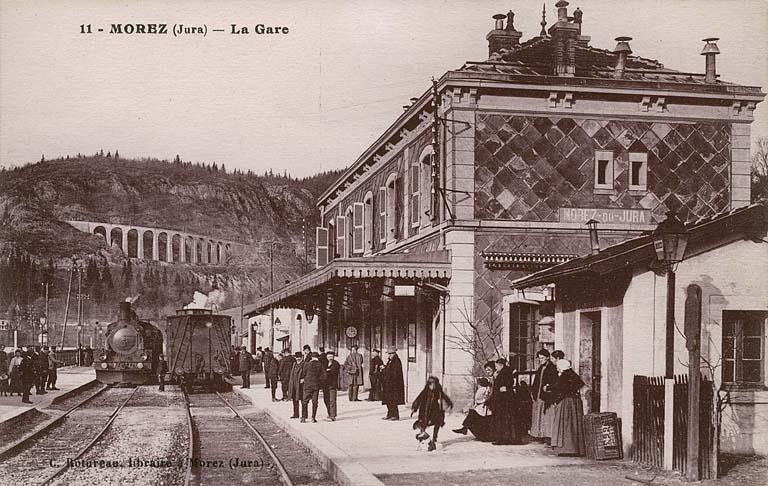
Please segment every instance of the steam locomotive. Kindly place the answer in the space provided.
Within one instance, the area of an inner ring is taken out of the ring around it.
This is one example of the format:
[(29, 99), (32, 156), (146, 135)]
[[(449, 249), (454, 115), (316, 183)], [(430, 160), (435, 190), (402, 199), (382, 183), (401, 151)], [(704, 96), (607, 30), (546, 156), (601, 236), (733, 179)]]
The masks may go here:
[(109, 324), (105, 336), (104, 349), (99, 350), (98, 357), (94, 361), (97, 380), (103, 383), (112, 384), (143, 384), (154, 380), (159, 355), (163, 353), (163, 337), (160, 330), (148, 322), (140, 320), (132, 309), (130, 302), (121, 302), (119, 307), (118, 320)]
[(231, 390), (231, 384), (227, 381), (231, 377), (229, 365), (231, 321), (231, 316), (213, 314), (213, 311), (204, 309), (182, 309), (176, 311), (176, 315), (167, 317), (166, 335), (168, 340), (167, 353), (169, 363), (168, 367), (172, 382), (181, 385), (188, 391), (199, 388), (218, 390)]

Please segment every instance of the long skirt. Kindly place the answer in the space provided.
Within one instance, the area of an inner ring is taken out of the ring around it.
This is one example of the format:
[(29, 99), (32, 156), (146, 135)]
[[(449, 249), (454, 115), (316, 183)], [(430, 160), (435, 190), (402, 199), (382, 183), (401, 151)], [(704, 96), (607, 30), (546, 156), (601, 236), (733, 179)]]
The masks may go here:
[(492, 411), (491, 420), (493, 431), (495, 441), (504, 444), (518, 444), (520, 439), (519, 427), (514, 412), (512, 402), (503, 402), (495, 405)]
[(539, 398), (532, 403), (532, 419), (530, 431), (530, 435), (535, 438), (546, 438), (551, 437), (551, 418), (552, 406), (547, 408), (544, 401)]
[(470, 409), (462, 425), (468, 429), (475, 437), (478, 441), (487, 442), (494, 440), (492, 430), (492, 416), (483, 416), (473, 409)]
[(551, 435), (551, 444), (557, 454), (580, 455), (585, 455), (585, 450), (583, 416), (583, 408), (582, 401), (577, 397), (566, 397), (559, 403), (553, 411)]

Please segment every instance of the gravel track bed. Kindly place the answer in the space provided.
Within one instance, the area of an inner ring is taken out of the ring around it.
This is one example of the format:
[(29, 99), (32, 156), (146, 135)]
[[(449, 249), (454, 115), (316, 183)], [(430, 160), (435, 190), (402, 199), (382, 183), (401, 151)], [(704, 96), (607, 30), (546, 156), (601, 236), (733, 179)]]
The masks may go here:
[(160, 392), (154, 387), (142, 387), (121, 412), (103, 438), (84, 455), (77, 467), (72, 467), (53, 483), (60, 486), (82, 485), (183, 485), (187, 465), (186, 460), (189, 443), (183, 395), (178, 389), (166, 388), (167, 392)]
[(22, 418), (14, 419), (12, 425), (5, 425), (4, 430), (0, 435), (0, 450), (15, 442), (32, 431), (43, 423), (51, 419), (51, 415), (35, 410), (25, 414)]
[(312, 453), (297, 442), (290, 436), (266, 414), (253, 411), (249, 413), (245, 407), (235, 407), (262, 436), (271, 447), (286, 469), (289, 476), (295, 485), (336, 486), (338, 485), (323, 468)]
[(40, 484), (43, 480), (55, 472), (67, 459), (75, 456), (101, 429), (116, 406), (127, 398), (134, 391), (126, 388), (108, 391), (66, 417), (60, 423), (26, 443), (24, 448), (3, 459), (0, 463), (0, 476), (6, 484), (20, 483), (26, 485)]
[(50, 405), (45, 409), (59, 410), (64, 411), (68, 410), (86, 398), (94, 395), (107, 386), (99, 383), (95, 383), (57, 402)]

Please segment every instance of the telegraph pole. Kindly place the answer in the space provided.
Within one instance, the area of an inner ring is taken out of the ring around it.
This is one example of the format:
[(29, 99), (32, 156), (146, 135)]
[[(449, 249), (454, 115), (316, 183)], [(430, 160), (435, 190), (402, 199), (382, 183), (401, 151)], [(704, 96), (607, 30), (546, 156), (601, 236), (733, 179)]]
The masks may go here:
[(41, 345), (48, 345), (48, 335), (49, 313), (49, 290), (50, 282), (44, 282), (43, 284), (45, 288), (45, 315), (44, 313), (45, 322), (41, 323), (42, 327), (41, 332)]
[(60, 348), (63, 352), (64, 347), (66, 330), (69, 308), (72, 287), (73, 281), (73, 277), (75, 269), (75, 260), (73, 257), (71, 265), (70, 277), (69, 282), (65, 307), (64, 319), (61, 340), (61, 344)]
[(83, 311), (82, 292), (82, 272), (78, 267), (78, 285), (77, 298), (78, 306), (77, 329), (77, 362), (78, 366), (82, 366), (81, 359), (81, 355), (80, 348), (81, 344), (82, 316)]

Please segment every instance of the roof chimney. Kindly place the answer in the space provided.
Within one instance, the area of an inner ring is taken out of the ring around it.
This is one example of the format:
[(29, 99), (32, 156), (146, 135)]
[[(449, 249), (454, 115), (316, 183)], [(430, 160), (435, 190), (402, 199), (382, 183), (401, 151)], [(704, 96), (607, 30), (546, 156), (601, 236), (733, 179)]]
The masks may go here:
[[(494, 30), (490, 31), (486, 37), (489, 47), (489, 58), (496, 54), (500, 54), (502, 49), (511, 50), (514, 46), (519, 45), (520, 38), (522, 37), (522, 33), (516, 30), (513, 25), (514, 17), (514, 13), (510, 10), (507, 15), (501, 14), (497, 14), (492, 17), (494, 20)], [(504, 18), (508, 19), (506, 29), (504, 27)]]
[(721, 54), (716, 43), (720, 38), (707, 38), (702, 40), (706, 43), (701, 54), (705, 56), (705, 83), (715, 83), (717, 75), (716, 72), (716, 55)]
[(591, 254), (595, 255), (599, 254), (600, 250), (599, 240), (598, 233), (598, 221), (591, 219), (585, 223), (589, 230), (590, 242)]
[(557, 22), (549, 29), (549, 33), (552, 37), (554, 42), (554, 71), (557, 76), (574, 76), (576, 69), (576, 46), (579, 42), (581, 29), (581, 12), (579, 9), (578, 18), (579, 23), (573, 22), (568, 18), (567, 6), (570, 4), (565, 0), (561, 0), (556, 3), (558, 17)]
[(619, 78), (623, 77), (624, 72), (628, 55), (632, 53), (629, 43), (632, 39), (631, 37), (618, 37), (614, 39), (618, 42), (613, 52), (618, 55), (615, 68), (614, 77)]

